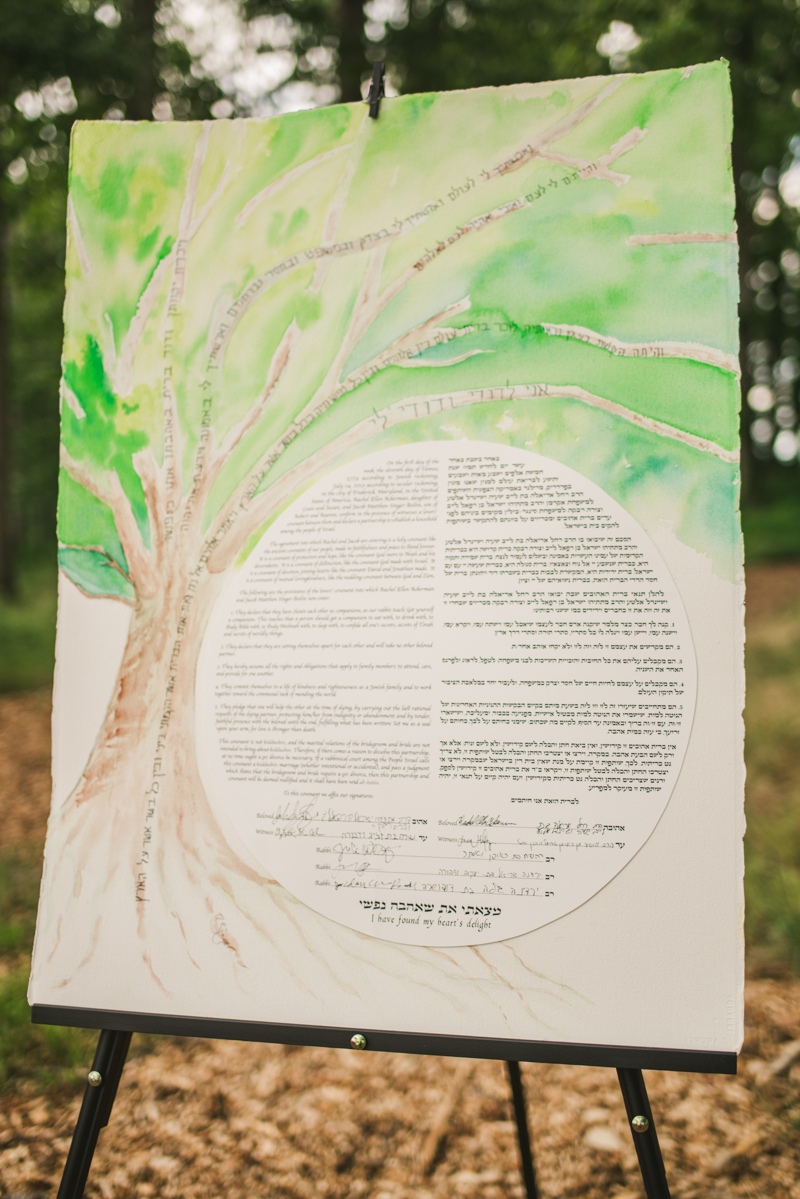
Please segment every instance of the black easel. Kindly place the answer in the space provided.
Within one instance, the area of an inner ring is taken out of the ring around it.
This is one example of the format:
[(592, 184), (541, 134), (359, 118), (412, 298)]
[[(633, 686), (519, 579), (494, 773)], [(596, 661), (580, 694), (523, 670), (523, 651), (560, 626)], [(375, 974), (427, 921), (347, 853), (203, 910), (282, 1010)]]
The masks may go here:
[(517, 1134), (520, 1159), (520, 1169), (527, 1199), (538, 1199), (538, 1195), (528, 1123), (526, 1101), (520, 1065), (518, 1061), (508, 1060), (506, 1064), (511, 1091)]
[(57, 1199), (82, 1199), (99, 1133), (108, 1123), (131, 1039), (132, 1033), (103, 1029), (100, 1035), (58, 1193)]
[[(100, 1035), (59, 1189), (57, 1199), (82, 1199), (99, 1133), (108, 1124), (131, 1039), (131, 1032), (102, 1029)], [(647, 1199), (671, 1199), (652, 1114), (641, 1069), (619, 1068), (617, 1072), (638, 1158)], [(526, 1101), (519, 1062), (510, 1059), (506, 1063), (517, 1130), (521, 1173), (527, 1199), (539, 1199), (527, 1115)]]
[(643, 1075), (641, 1069), (618, 1068), (617, 1073), (636, 1150), (643, 1181), (648, 1199), (670, 1199), (670, 1194), (652, 1112), (650, 1106)]

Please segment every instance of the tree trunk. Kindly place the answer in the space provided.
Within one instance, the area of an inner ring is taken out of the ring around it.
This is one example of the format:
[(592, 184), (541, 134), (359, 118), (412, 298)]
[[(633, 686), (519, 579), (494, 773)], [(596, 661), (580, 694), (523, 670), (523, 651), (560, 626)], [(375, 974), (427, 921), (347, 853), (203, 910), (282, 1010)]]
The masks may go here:
[(368, 62), (365, 52), (363, 38), (364, 16), (362, 0), (338, 0), (337, 11), (337, 22), (339, 30), (339, 53), (338, 72), (341, 90), (341, 101), (346, 103), (362, 100), (361, 81), (367, 70)]
[[(158, 600), (138, 605), (134, 612), (113, 698), (82, 778), (60, 809), (51, 816), (42, 888), (45, 935), (49, 951), (47, 973), (63, 987), (98, 954), (105, 956), (109, 922), (116, 924), (116, 936), (129, 940), (136, 927), (136, 884), (146, 827), (147, 795), (150, 786), (158, 721), (153, 719), (168, 683), (168, 621), (162, 596)], [(71, 901), (86, 890), (95, 897), (88, 905), (91, 918), (61, 926), (61, 916), (70, 911)], [(118, 927), (120, 913), (124, 919), (125, 928)], [(111, 911), (115, 913), (111, 922), (106, 917)]]
[(131, 48), (134, 60), (133, 67), (133, 94), (127, 106), (127, 118), (133, 120), (151, 120), (157, 88), (154, 34), (157, 0), (130, 0), (131, 23), (132, 27)]
[(10, 360), (9, 354), (11, 309), (7, 279), (10, 230), (8, 222), (4, 220), (0, 225), (0, 592), (8, 598), (14, 598), (17, 593), (16, 560), (17, 538), (12, 471), (12, 426)]
[[(319, 1011), (331, 989), (340, 997), (359, 996), (354, 971), (366, 989), (379, 979), (403, 977), (422, 994), (438, 993), (444, 1008), (453, 1003), (444, 979), (475, 983), (475, 951), (463, 947), (446, 953), (447, 968), (441, 982), (431, 977), (431, 962), (441, 951), (413, 950), (379, 941), (325, 919), (292, 896), (257, 863), (235, 833), (223, 829), (204, 792), (195, 755), (194, 686), (198, 654), (207, 622), (226, 574), (180, 572), (180, 584), (135, 610), (110, 710), (80, 784), (50, 820), (32, 974), (32, 1000), (86, 1008), (298, 1022)], [(506, 947), (484, 947), (478, 955), (502, 986), (498, 1005), (505, 1019), (508, 1002), (533, 1021), (538, 1019), (525, 994), (498, 974)], [(200, 578), (185, 620), (188, 580)], [(341, 1007), (331, 1010), (331, 1022), (345, 1023), (348, 1014)], [(559, 983), (551, 992), (563, 1003)], [(343, 953), (348, 964), (346, 973), (339, 964)]]
[[(266, 879), (233, 853), (212, 812), (199, 777), (194, 746), (194, 677), (202, 636), (224, 576), (206, 574), (196, 589), (181, 639), (176, 638), (187, 590), (188, 571), (179, 571), (164, 594), (135, 608), (113, 699), (82, 779), (51, 820), (42, 889), (41, 929), (36, 935), (46, 961), (36, 960), (38, 977), (63, 991), (65, 1003), (93, 1003), (85, 991), (97, 969), (129, 979), (135, 954), (146, 966), (150, 992), (149, 1002), (164, 1001), (207, 957), (212, 942), (229, 986), (247, 968), (238, 946), (241, 935), (268, 933), (257, 920)], [(69, 920), (73, 901), (82, 894), (80, 922)]]

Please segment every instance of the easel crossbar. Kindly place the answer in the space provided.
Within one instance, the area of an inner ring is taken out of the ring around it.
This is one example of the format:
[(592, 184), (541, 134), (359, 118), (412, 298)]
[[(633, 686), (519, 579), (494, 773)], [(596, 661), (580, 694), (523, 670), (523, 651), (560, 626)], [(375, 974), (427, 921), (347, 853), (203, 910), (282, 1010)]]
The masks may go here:
[(369, 1050), (427, 1055), (632, 1069), (646, 1069), (734, 1075), (737, 1069), (737, 1055), (731, 1052), (649, 1047), (612, 1046), (390, 1031), (361, 1028), (344, 1028), (243, 1021), (43, 1005), (34, 1005), (31, 1015), (34, 1023), (179, 1036), (200, 1037), (316, 1047), (350, 1049), (353, 1033), (363, 1033)]

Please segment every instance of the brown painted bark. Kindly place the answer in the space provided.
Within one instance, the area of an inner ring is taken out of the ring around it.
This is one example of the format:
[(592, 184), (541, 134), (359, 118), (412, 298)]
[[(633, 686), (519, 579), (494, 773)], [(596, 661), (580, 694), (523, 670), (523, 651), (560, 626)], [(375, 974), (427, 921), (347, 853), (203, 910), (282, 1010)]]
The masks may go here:
[[(255, 914), (266, 881), (234, 853), (218, 825), (206, 796), (196, 762), (194, 728), (194, 677), (202, 635), (224, 578), (204, 571), (193, 594), (188, 617), (183, 607), (199, 546), (190, 555), (184, 550), (163, 576), (169, 581), (161, 592), (135, 607), (112, 701), (81, 781), (51, 821), (44, 880), (45, 920), (56, 924), (46, 971), (55, 986), (69, 984), (98, 954), (108, 962), (115, 940), (137, 946), (157, 990), (169, 997), (190, 964), (207, 955), (209, 941), (221, 948), (221, 960), (235, 982), (246, 967), (237, 941), (237, 924), (268, 935)], [(103, 898), (88, 906), (93, 918), (81, 928), (61, 926), (61, 915), (82, 892)], [(218, 912), (222, 896), (226, 912)]]
[[(75, 951), (76, 930), (58, 927), (49, 967), (65, 982), (92, 956), (93, 949), (102, 935), (105, 916), (115, 906), (118, 912), (134, 912), (137, 862), (140, 856), (146, 811), (146, 793), (152, 770), (147, 717), (166, 687), (168, 623), (163, 595), (153, 600), (138, 603), (132, 615), (128, 639), (112, 700), (84, 774), (74, 791), (51, 818), (51, 834), (59, 850), (46, 856), (43, 889), (50, 910), (68, 910), (67, 902), (85, 890), (102, 889), (105, 902), (94, 913), (93, 922), (78, 932), (78, 955)], [(62, 956), (61, 944), (70, 946)]]

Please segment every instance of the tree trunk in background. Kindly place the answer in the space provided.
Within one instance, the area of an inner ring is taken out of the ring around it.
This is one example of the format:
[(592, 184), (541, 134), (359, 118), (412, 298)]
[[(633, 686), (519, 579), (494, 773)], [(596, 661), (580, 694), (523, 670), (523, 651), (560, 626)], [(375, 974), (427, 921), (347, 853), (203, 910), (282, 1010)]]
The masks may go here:
[(364, 16), (362, 0), (338, 0), (337, 9), (337, 21), (339, 28), (339, 54), (338, 73), (341, 89), (341, 102), (354, 102), (362, 99), (361, 88), (362, 75), (367, 72), (368, 62), (365, 53), (363, 39)]
[(131, 43), (131, 50), (135, 60), (133, 74), (133, 94), (127, 106), (126, 116), (132, 120), (151, 120), (153, 107), (157, 89), (154, 36), (157, 0), (130, 0), (130, 9), (132, 30)]
[(0, 593), (12, 599), (17, 591), (16, 566), (17, 531), (13, 498), (11, 437), (12, 427), (9, 344), (11, 308), (7, 281), (9, 230), (8, 222), (1, 222), (0, 227)]

